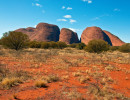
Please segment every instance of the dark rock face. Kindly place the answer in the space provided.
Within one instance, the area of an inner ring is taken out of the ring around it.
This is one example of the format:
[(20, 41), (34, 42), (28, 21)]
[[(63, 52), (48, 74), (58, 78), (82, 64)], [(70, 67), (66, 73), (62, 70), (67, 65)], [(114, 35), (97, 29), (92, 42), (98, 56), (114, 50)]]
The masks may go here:
[(60, 37), (59, 41), (65, 42), (66, 44), (79, 43), (79, 40), (76, 32), (74, 32), (71, 30), (66, 28), (62, 28), (60, 33)]
[(108, 44), (112, 45), (110, 38), (103, 32), (101, 28), (97, 27), (90, 27), (86, 28), (83, 32), (81, 36), (81, 42), (86, 44), (87, 45), (89, 41), (96, 39), (100, 39), (105, 41), (109, 43)]
[(30, 39), (30, 40), (43, 41), (55, 41), (55, 42), (59, 41), (60, 30), (58, 26), (50, 24), (44, 23), (39, 23), (36, 27), (36, 28), (29, 27), (27, 28), (23, 28), (16, 30), (15, 31), (24, 33), (28, 35)]
[(109, 37), (112, 43), (112, 46), (120, 46), (126, 43), (121, 40), (116, 36), (109, 32), (104, 30), (104, 34), (105, 32)]

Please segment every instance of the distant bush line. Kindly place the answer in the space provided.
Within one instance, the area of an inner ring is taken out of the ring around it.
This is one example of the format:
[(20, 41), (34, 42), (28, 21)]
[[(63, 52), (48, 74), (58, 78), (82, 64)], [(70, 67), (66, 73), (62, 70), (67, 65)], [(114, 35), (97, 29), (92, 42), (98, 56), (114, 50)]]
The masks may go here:
[(3, 34), (3, 36), (0, 40), (0, 45), (2, 45), (6, 48), (8, 48), (18, 50), (25, 48), (34, 48), (51, 49), (62, 49), (67, 47), (76, 48), (80, 50), (84, 50), (88, 52), (95, 53), (99, 53), (107, 51), (118, 51), (126, 53), (129, 53), (130, 51), (130, 43), (127, 43), (121, 46), (111, 46), (106, 42), (102, 40), (92, 40), (86, 45), (83, 43), (75, 43), (67, 45), (66, 43), (60, 41), (56, 42), (50, 41), (52, 42), (42, 42), (34, 41), (30, 41), (28, 36), (27, 35), (20, 32), (16, 32), (12, 31), (13, 32), (8, 32)]

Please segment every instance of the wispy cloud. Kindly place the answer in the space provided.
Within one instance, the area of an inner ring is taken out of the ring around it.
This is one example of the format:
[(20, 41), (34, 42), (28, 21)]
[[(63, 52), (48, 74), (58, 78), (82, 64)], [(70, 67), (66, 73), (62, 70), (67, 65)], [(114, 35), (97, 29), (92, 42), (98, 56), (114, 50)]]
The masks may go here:
[(66, 18), (72, 18), (72, 16), (70, 15), (66, 15), (62, 17)]
[(38, 3), (32, 3), (32, 6), (42, 7), (42, 5)]
[(68, 7), (62, 6), (62, 9), (71, 10), (72, 10), (72, 7)]
[(92, 4), (92, 0), (83, 0), (81, 1), (86, 2), (90, 4), (91, 2)]
[(121, 9), (116, 8), (112, 11), (119, 12), (120, 10)]
[(94, 20), (99, 20), (103, 17), (113, 16), (108, 14), (104, 14), (102, 15), (91, 19)]
[(70, 20), (71, 25), (72, 24), (78, 21), (71, 19)]
[(63, 6), (62, 5), (62, 9), (65, 9), (67, 7)]
[(72, 10), (72, 8), (70, 7), (65, 8), (68, 10)]
[(63, 21), (64, 22), (68, 20), (64, 19), (57, 19), (57, 21)]
[(78, 32), (83, 30), (72, 28), (68, 28), (71, 30), (75, 32)]

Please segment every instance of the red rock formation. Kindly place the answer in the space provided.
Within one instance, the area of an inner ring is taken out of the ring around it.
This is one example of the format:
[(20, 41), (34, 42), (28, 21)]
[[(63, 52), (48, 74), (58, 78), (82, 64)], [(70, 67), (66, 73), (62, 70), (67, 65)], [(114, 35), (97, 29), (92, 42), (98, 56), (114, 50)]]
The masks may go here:
[(44, 23), (40, 23), (35, 27), (37, 28), (30, 28), (32, 27), (27, 28), (23, 28), (16, 30), (15, 31), (24, 33), (28, 35), (30, 39), (30, 40), (43, 41), (59, 41), (59, 37), (60, 31), (59, 27), (55, 25)]
[(121, 40), (116, 36), (109, 32), (104, 30), (104, 31), (109, 37), (112, 43), (112, 46), (120, 46), (124, 44), (124, 43), (126, 43)]
[(111, 45), (112, 45), (112, 44), (109, 37), (103, 32), (101, 28), (97, 27), (89, 27), (87, 28), (83, 31), (83, 32), (81, 36), (81, 42), (86, 44), (87, 45), (89, 41), (93, 40), (94, 39), (100, 39), (106, 41)]
[(77, 33), (76, 33), (71, 30), (66, 28), (62, 28), (60, 33), (60, 37), (59, 41), (65, 42), (66, 44), (79, 43), (79, 39), (78, 38)]

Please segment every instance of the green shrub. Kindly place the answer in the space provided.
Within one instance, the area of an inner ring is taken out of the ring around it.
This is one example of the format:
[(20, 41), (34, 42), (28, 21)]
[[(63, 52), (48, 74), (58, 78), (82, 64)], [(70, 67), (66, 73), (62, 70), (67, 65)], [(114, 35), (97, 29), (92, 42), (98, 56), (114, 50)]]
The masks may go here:
[(67, 45), (65, 42), (59, 42), (61, 41), (57, 42), (58, 48), (58, 49), (62, 49), (68, 46)]
[(112, 51), (114, 51), (119, 50), (119, 46), (110, 46), (109, 50)]
[(27, 43), (29, 42), (29, 37), (27, 35), (20, 32), (17, 32), (14, 31), (10, 32), (4, 33), (2, 39), (1, 38), (2, 45), (8, 48), (12, 49), (19, 50), (23, 48), (27, 47)]
[(76, 48), (81, 50), (85, 48), (83, 47), (87, 46), (83, 43), (78, 43), (76, 46)]
[(56, 42), (52, 41), (48, 43), (50, 43), (50, 48), (58, 48), (58, 44)]
[(69, 47), (74, 48), (76, 48), (82, 50), (86, 45), (83, 43), (72, 43), (74, 44), (70, 44)]
[(106, 42), (102, 40), (91, 40), (88, 44), (86, 48), (85, 46), (85, 50), (89, 52), (96, 53), (101, 53), (101, 52), (109, 50), (109, 46), (111, 46)]
[(76, 48), (77, 44), (75, 43), (71, 44), (70, 43), (69, 47), (74, 48)]
[(42, 42), (41, 47), (41, 48), (46, 49), (48, 49), (50, 47), (50, 43), (48, 42)]
[(41, 44), (42, 46), (41, 42), (35, 41), (31, 41), (28, 43), (28, 47), (33, 48), (41, 48)]
[(127, 43), (125, 44), (121, 46), (120, 46), (119, 50), (120, 52), (129, 53), (130, 51), (130, 43)]
[(41, 48), (42, 43), (37, 41), (30, 41), (32, 42), (28, 42), (30, 43), (28, 44), (30, 48)]

